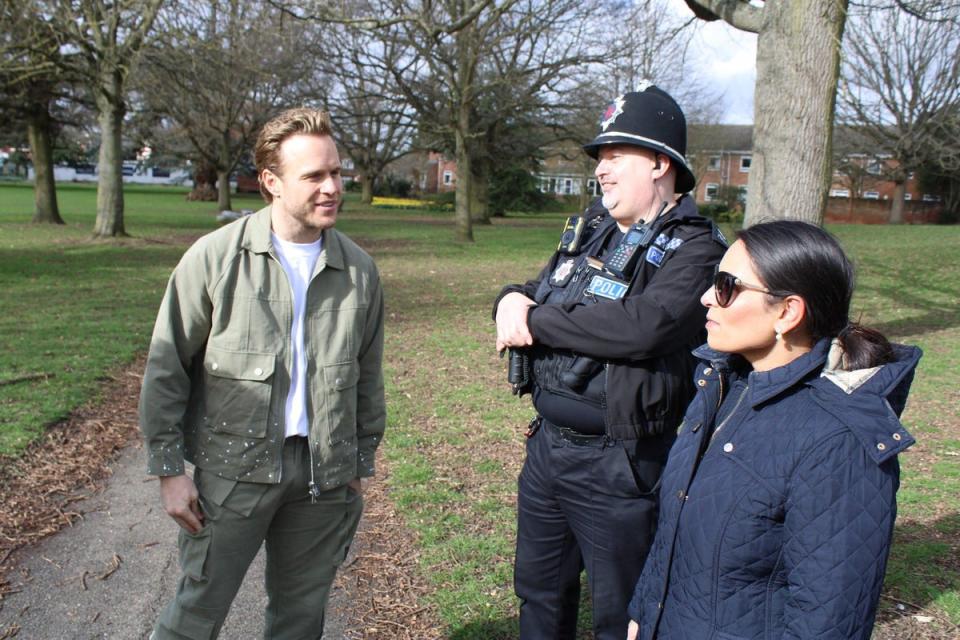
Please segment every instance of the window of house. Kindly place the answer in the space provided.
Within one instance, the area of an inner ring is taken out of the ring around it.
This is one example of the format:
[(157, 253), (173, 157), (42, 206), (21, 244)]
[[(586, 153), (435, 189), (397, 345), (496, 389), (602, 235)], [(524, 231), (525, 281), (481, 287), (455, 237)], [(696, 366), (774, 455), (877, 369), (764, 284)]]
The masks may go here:
[(450, 185), (452, 182), (452, 171), (447, 170), (449, 171), (444, 171), (443, 176), (443, 184), (446, 185)]
[(870, 199), (879, 200), (880, 195), (878, 191), (866, 191), (863, 195), (863, 199)]
[(904, 200), (908, 201), (911, 200), (912, 200), (912, 194), (909, 192), (905, 192), (904, 195)]
[(867, 164), (866, 171), (869, 175), (880, 175), (883, 170), (883, 165), (878, 159)]
[(715, 183), (707, 183), (705, 187), (704, 195), (705, 201), (713, 201), (717, 196), (719, 188), (719, 185)]
[(549, 193), (549, 180), (546, 178), (540, 178), (539, 190), (543, 193)]
[(719, 171), (720, 167), (720, 163), (721, 159), (720, 156), (710, 156), (708, 164), (707, 170), (712, 171)]
[(850, 198), (850, 189), (831, 189), (829, 193), (830, 197), (846, 198)]
[(752, 156), (742, 156), (740, 159), (740, 172), (749, 172), (752, 162)]
[(934, 194), (930, 194), (924, 193), (922, 196), (921, 200), (925, 202), (937, 202), (941, 199), (939, 195)]
[(572, 194), (573, 190), (573, 180), (569, 178), (564, 180), (564, 184), (563, 188), (566, 195)]
[(593, 179), (589, 179), (587, 182), (587, 189), (588, 193), (594, 196), (598, 196), (602, 194), (602, 190), (600, 189), (597, 181)]

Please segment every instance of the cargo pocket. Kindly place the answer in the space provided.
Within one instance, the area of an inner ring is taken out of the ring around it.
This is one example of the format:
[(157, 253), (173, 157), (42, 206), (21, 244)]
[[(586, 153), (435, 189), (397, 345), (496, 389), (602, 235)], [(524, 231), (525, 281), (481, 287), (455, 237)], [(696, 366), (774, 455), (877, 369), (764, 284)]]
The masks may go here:
[(201, 582), (206, 581), (205, 566), (212, 535), (212, 529), (211, 525), (206, 525), (199, 532), (192, 534), (181, 528), (179, 534), (180, 565), (184, 576), (194, 581)]
[(276, 356), (271, 353), (241, 352), (230, 351), (208, 346), (204, 357), (205, 383), (205, 421), (213, 431), (249, 437), (265, 437), (272, 393), (272, 385)]

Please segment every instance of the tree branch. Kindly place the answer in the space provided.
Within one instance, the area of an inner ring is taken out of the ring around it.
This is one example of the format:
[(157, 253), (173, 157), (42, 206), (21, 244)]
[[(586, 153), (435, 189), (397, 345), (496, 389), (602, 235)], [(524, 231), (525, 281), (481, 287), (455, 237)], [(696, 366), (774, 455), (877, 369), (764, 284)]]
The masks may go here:
[(745, 0), (685, 0), (686, 4), (698, 18), (708, 21), (721, 19), (738, 29), (754, 33), (758, 33), (762, 27), (764, 15), (764, 8), (751, 5)]

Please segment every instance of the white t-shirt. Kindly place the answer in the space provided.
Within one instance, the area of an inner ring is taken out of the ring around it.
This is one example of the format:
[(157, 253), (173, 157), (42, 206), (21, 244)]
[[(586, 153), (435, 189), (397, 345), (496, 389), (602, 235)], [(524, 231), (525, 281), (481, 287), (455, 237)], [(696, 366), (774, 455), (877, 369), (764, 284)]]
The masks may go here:
[(290, 282), (293, 299), (293, 317), (291, 329), (291, 348), (292, 354), (291, 383), (286, 402), (285, 436), (308, 436), (308, 427), (305, 392), (306, 362), (304, 351), (304, 322), (307, 290), (322, 248), (322, 238), (312, 243), (302, 244), (285, 241), (272, 234), (272, 240), (276, 254)]

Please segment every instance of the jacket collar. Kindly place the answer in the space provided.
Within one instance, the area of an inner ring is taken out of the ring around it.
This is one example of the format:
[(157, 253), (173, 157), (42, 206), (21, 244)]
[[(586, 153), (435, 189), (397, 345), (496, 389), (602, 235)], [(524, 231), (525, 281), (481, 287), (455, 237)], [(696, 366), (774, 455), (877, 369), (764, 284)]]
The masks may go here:
[[(271, 205), (268, 205), (249, 218), (242, 245), (246, 249), (258, 254), (268, 253), (273, 255), (273, 244), (271, 236)], [(317, 272), (324, 267), (330, 267), (342, 270), (345, 265), (343, 255), (343, 249), (339, 235), (333, 228), (324, 230), (323, 235), (322, 252), (317, 264)]]
[[(823, 367), (830, 345), (830, 339), (822, 339), (815, 344), (811, 351), (782, 366), (764, 372), (748, 371), (748, 400), (751, 406), (756, 406), (770, 399), (800, 382)], [(703, 344), (693, 352), (696, 357), (710, 361), (715, 369), (726, 372), (742, 371), (745, 367), (743, 359), (738, 355), (717, 351)]]

